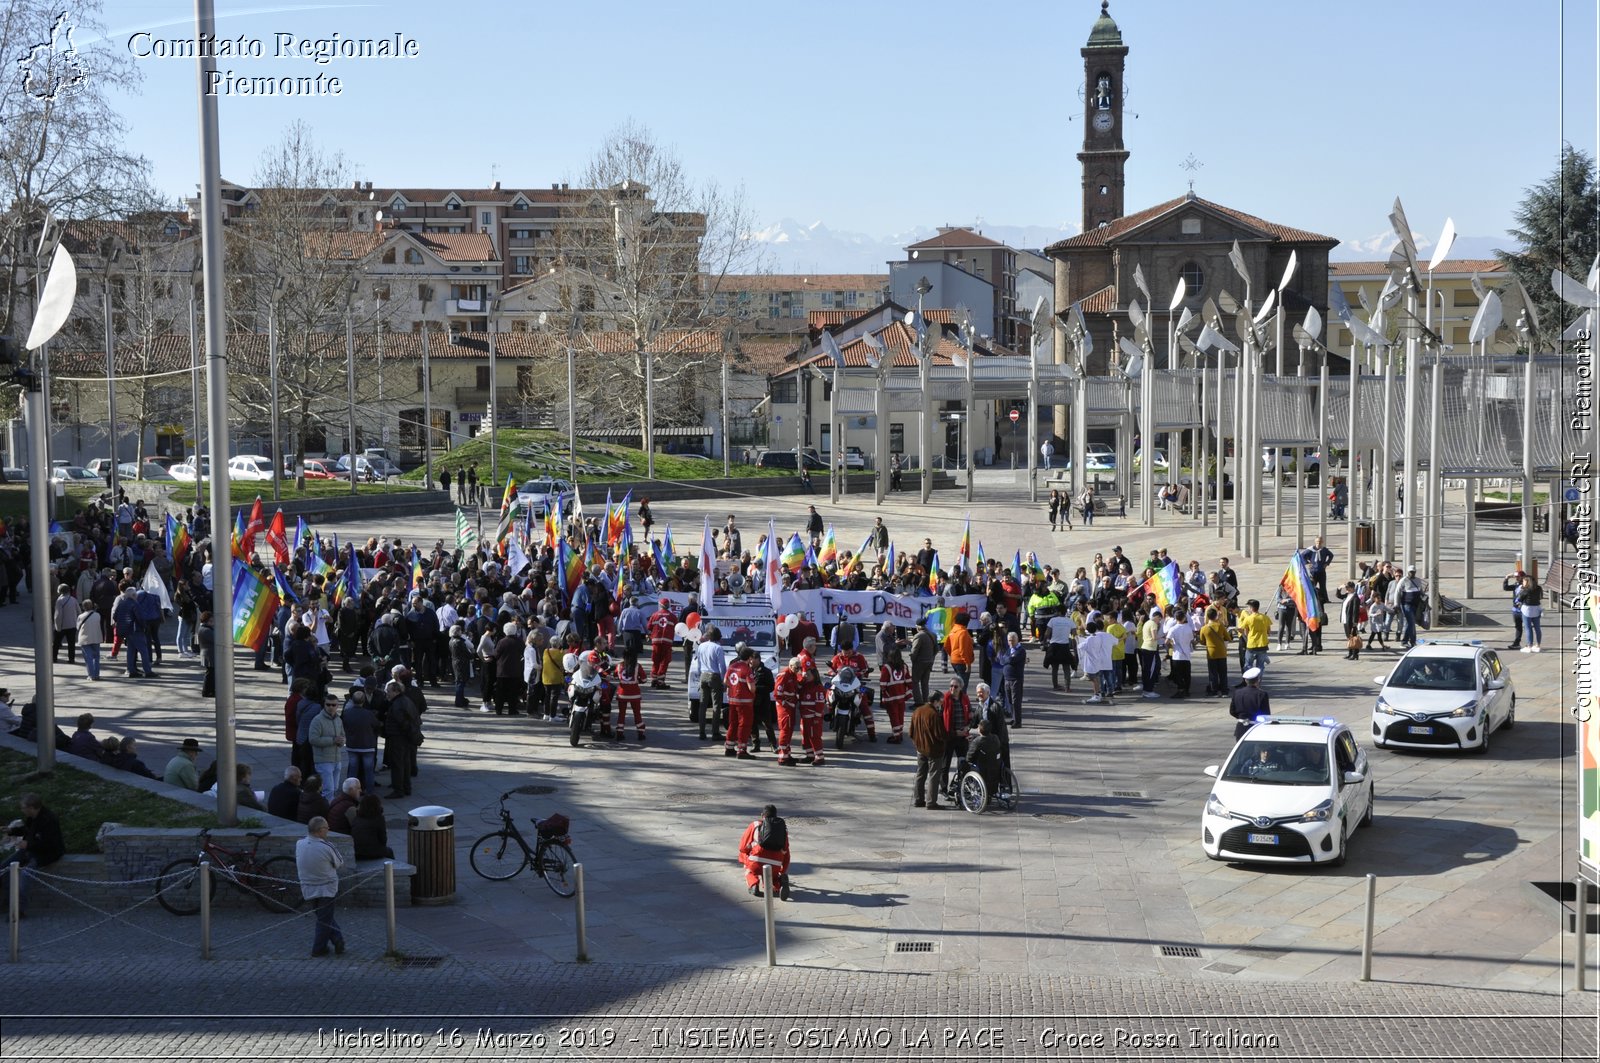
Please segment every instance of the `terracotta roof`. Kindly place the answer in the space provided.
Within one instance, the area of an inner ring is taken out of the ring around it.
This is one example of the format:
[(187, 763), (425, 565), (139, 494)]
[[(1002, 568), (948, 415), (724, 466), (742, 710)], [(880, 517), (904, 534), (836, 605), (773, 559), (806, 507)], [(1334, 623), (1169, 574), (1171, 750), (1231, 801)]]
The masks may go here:
[(387, 233), (331, 230), (320, 230), (305, 234), (304, 244), (307, 257), (360, 260), (377, 250), (389, 238)]
[(755, 335), (740, 337), (738, 346), (744, 356), (745, 367), (748, 371), (767, 376), (781, 372), (791, 366), (790, 357), (806, 346), (798, 335)]
[[(370, 190), (374, 202), (382, 206), (388, 204), (398, 192), (411, 205), (439, 205), (452, 195), (464, 202), (497, 202), (510, 203), (519, 196), (530, 202), (558, 202), (577, 197), (583, 190), (529, 189), (507, 188), (497, 189), (441, 188), (374, 188)], [(358, 189), (335, 190), (335, 194), (365, 199), (369, 190)]]
[(887, 289), (889, 282), (888, 274), (781, 274), (731, 275), (704, 278), (707, 289), (723, 293), (750, 291), (806, 291), (863, 290), (877, 292)]
[(824, 328), (830, 328), (844, 324), (864, 315), (861, 309), (850, 309), (846, 310), (813, 310), (807, 312), (807, 330), (814, 330)]
[[(1508, 268), (1497, 259), (1446, 259), (1435, 272), (1437, 274), (1452, 274), (1469, 275), (1475, 272), (1490, 274), (1509, 273)], [(1330, 274), (1336, 277), (1347, 276), (1360, 276), (1383, 277), (1389, 273), (1387, 261), (1356, 261), (1352, 262), (1330, 262), (1329, 267)], [(1419, 262), (1424, 268), (1426, 262)]]
[[(894, 367), (915, 367), (919, 362), (914, 354), (915, 340), (914, 333), (901, 321), (897, 320), (875, 332), (892, 357)], [(870, 347), (859, 337), (841, 346), (845, 368), (865, 368), (869, 366), (867, 355)], [(953, 341), (941, 338), (934, 349), (932, 357), (934, 365), (952, 365), (952, 355), (962, 349)], [(832, 363), (831, 357), (823, 352), (801, 358), (784, 372), (794, 372), (807, 366), (818, 365), (825, 369), (831, 369)]]
[[(145, 346), (122, 343), (117, 348), (118, 372), (149, 373), (186, 369), (192, 364), (188, 337), (186, 333), (155, 336), (148, 343), (148, 362)], [(514, 360), (565, 359), (565, 336), (538, 332), (498, 332), (495, 336), (497, 357)], [(422, 359), (421, 333), (381, 333), (356, 331), (355, 344), (358, 358), (375, 358), (381, 348), (385, 360)], [(268, 369), (267, 335), (263, 333), (234, 332), (227, 339), (230, 368), (236, 371), (267, 373)], [(712, 329), (670, 331), (660, 335), (652, 346), (657, 353), (717, 354), (722, 348), (721, 331)], [(280, 352), (287, 358), (301, 351), (325, 352), (329, 360), (345, 361), (345, 333), (341, 332), (279, 333)], [(69, 376), (105, 378), (105, 355), (103, 349), (54, 349), (50, 351), (52, 373)], [(487, 333), (459, 333), (457, 344), (450, 343), (445, 333), (434, 332), (429, 337), (430, 360), (474, 360), (487, 359), (488, 337)], [(634, 337), (623, 332), (587, 335), (577, 357), (634, 351)], [(203, 333), (198, 339), (201, 357), (206, 357)]]
[(487, 233), (465, 233), (457, 234), (435, 233), (417, 233), (408, 231), (410, 236), (445, 261), (488, 262), (500, 261), (492, 239)]
[(994, 240), (968, 228), (947, 228), (934, 237), (907, 246), (905, 250), (940, 249), (993, 248), (1006, 247), (1002, 242)]
[(1045, 250), (1052, 251), (1102, 246), (1144, 224), (1192, 202), (1243, 224), (1261, 230), (1279, 241), (1338, 243), (1335, 238), (1271, 222), (1199, 197), (1182, 196), (1124, 217), (1103, 226), (1049, 245)]
[(1114, 285), (1109, 285), (1081, 299), (1081, 310), (1085, 313), (1107, 313), (1116, 309), (1117, 303)]

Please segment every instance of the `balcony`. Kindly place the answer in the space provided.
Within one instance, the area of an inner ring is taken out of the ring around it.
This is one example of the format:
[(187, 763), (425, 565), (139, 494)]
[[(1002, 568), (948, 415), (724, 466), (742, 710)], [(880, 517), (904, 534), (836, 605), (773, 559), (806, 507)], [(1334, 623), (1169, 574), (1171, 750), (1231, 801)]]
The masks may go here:
[(487, 301), (482, 297), (470, 299), (447, 299), (447, 314), (467, 314), (471, 313), (480, 314), (487, 312)]
[[(481, 410), (487, 407), (489, 399), (489, 392), (488, 388), (466, 387), (455, 387), (454, 392), (454, 405), (459, 409), (470, 411)], [(497, 406), (503, 410), (509, 410), (520, 405), (522, 400), (515, 387), (499, 387), (497, 391)]]

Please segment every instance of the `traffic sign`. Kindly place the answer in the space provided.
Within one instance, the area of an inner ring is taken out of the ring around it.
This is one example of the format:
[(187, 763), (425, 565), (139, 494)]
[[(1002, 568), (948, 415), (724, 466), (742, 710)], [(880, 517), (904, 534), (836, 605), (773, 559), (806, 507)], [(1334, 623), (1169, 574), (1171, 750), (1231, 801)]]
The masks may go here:
[(1010, 421), (1015, 424), (1020, 418), (1020, 411), (1014, 408), (1010, 410), (1009, 417)]
[(1578, 488), (1574, 487), (1567, 487), (1564, 492), (1563, 497), (1565, 502), (1572, 503), (1577, 503), (1580, 499), (1580, 492)]

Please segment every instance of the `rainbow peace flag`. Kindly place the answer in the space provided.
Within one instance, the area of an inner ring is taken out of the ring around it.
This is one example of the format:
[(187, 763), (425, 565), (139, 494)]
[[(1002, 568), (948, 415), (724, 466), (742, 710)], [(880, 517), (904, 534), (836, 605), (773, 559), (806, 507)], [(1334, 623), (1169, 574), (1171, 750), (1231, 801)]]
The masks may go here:
[(358, 559), (352, 545), (349, 550), (349, 558), (342, 571), (332, 593), (332, 601), (335, 606), (341, 604), (346, 597), (359, 598), (362, 588), (362, 581)]
[(606, 546), (614, 548), (621, 540), (627, 520), (627, 510), (631, 502), (631, 487), (620, 503), (613, 507), (610, 498), (609, 489), (606, 510)]
[(634, 535), (632, 529), (630, 517), (624, 512), (622, 528), (617, 545), (617, 554), (625, 563), (632, 558), (634, 547)]
[(785, 544), (779, 558), (781, 564), (786, 570), (797, 571), (804, 563), (807, 551), (807, 547), (798, 533), (794, 533), (789, 541)]
[(655, 568), (659, 577), (664, 580), (668, 577), (668, 571), (661, 547), (658, 542), (652, 541), (651, 546), (651, 551), (654, 562)]
[(313, 575), (327, 575), (332, 571), (332, 567), (317, 551), (311, 551), (308, 555), (306, 567), (307, 572)]
[(809, 568), (817, 566), (817, 558), (815, 552), (810, 544), (806, 544), (802, 560), (803, 567)]
[(232, 569), (234, 583), (232, 609), (232, 631), (234, 644), (246, 646), (253, 650), (259, 650), (269, 634), (272, 619), (279, 605), (278, 595), (258, 574), (242, 562), (235, 560)]
[(954, 625), (955, 609), (948, 607), (937, 607), (929, 609), (923, 620), (924, 627), (937, 639), (942, 642), (949, 634)]
[(1038, 560), (1036, 555), (1032, 550), (1027, 555), (1028, 569), (1031, 574), (1035, 576), (1043, 576), (1043, 569)]
[(418, 549), (413, 546), (412, 553), (411, 580), (410, 587), (411, 591), (421, 591), (424, 581), (424, 572)]
[(500, 515), (496, 535), (496, 544), (503, 543), (509, 534), (514, 517), (514, 512), (517, 496), (514, 476), (509, 475), (507, 480), (500, 507)]
[(972, 560), (972, 544), (970, 526), (970, 514), (965, 521), (958, 548), (958, 566), (970, 572)]
[(1178, 567), (1176, 561), (1169, 561), (1167, 565), (1153, 573), (1140, 586), (1153, 596), (1158, 606), (1164, 610), (1177, 604), (1181, 593)]
[(817, 563), (823, 566), (837, 565), (838, 553), (834, 529), (830, 523), (823, 539), (820, 550), (816, 556)]
[(939, 557), (936, 550), (933, 555), (928, 575), (928, 590), (930, 594), (937, 592), (938, 581), (941, 567)]
[(175, 516), (169, 513), (166, 518), (167, 546), (167, 555), (175, 570), (181, 567), (189, 553), (191, 545), (189, 533), (187, 527), (177, 520)]
[(298, 553), (307, 540), (312, 538), (310, 527), (303, 517), (297, 517), (297, 521), (292, 546), (293, 552)]
[(563, 537), (558, 548), (558, 565), (562, 575), (562, 589), (564, 597), (569, 601), (581, 585), (585, 569), (584, 559), (580, 553), (573, 549)]
[(665, 558), (665, 572), (669, 574), (678, 568), (678, 558), (673, 541), (671, 525), (667, 523), (663, 537), (661, 551)]
[(847, 569), (847, 575), (853, 575), (857, 569), (863, 565), (865, 552), (872, 546), (873, 532), (869, 532), (853, 556)]
[(977, 544), (976, 555), (976, 566), (981, 570), (986, 564), (986, 557), (981, 539)]
[(559, 494), (557, 495), (547, 509), (544, 521), (544, 533), (546, 545), (554, 545), (560, 536), (560, 530), (562, 525)]
[(603, 511), (601, 532), (606, 537), (606, 544), (609, 548), (614, 542), (613, 533), (613, 525), (614, 505), (609, 487)]
[[(1301, 619), (1312, 632), (1320, 628), (1321, 620), (1316, 591), (1305, 565), (1303, 558), (1297, 550), (1293, 555), (1279, 584), (1293, 601)], [(1176, 575), (1176, 562), (1170, 567)]]
[(240, 509), (237, 513), (236, 520), (231, 539), (231, 552), (233, 557), (239, 560), (248, 562), (254, 550), (246, 548), (246, 527), (244, 510)]
[(1020, 549), (1015, 552), (1012, 570), (1019, 580), (1024, 572)]
[(887, 555), (886, 562), (886, 576), (890, 578), (894, 577), (896, 570), (896, 553), (894, 543), (891, 541)]
[(273, 585), (279, 598), (297, 604), (301, 601), (299, 596), (295, 594), (283, 571), (275, 563), (272, 569), (273, 575)]

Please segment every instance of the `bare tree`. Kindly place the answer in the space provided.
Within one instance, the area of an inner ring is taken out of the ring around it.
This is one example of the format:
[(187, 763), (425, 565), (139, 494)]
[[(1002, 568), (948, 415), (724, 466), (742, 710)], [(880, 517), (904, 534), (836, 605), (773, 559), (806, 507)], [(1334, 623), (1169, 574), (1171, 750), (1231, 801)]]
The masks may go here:
[[(348, 371), (343, 328), (349, 314), (362, 344), (378, 315), (388, 310), (364, 280), (366, 262), (383, 238), (376, 232), (352, 231), (337, 192), (347, 185), (348, 166), (342, 155), (321, 150), (307, 126), (298, 122), (289, 126), (280, 142), (264, 152), (252, 187), (259, 201), (239, 223), (229, 228), (227, 308), (234, 331), (266, 332), (271, 314), (277, 319), (279, 412), (288, 425), (285, 452), (302, 462), (311, 436), (329, 414), (343, 405)], [(271, 389), (265, 373), (233, 375), (234, 399), (264, 424), (270, 416)], [(374, 379), (363, 367), (358, 380)]]
[[(137, 84), (138, 73), (129, 57), (100, 35), (99, 1), (76, 3), (70, 21), (60, 5), (39, 0), (0, 0), (0, 61), (18, 64), (0, 82), (0, 202), (6, 206), (0, 222), (0, 261), (6, 266), (0, 300), (0, 331), (20, 340), (31, 317), (36, 284), (40, 282), (36, 252), (45, 222), (52, 214), (59, 218), (104, 218), (117, 216), (127, 208), (127, 192), (145, 187), (147, 160), (126, 150), (122, 142), (123, 122), (107, 101), (110, 92)], [(0, 405), (14, 409), (14, 383), (0, 381)], [(97, 42), (77, 48), (77, 39)]]
[(758, 272), (762, 245), (752, 238), (755, 222), (741, 190), (727, 190), (713, 182), (695, 183), (674, 152), (658, 144), (648, 130), (628, 123), (608, 135), (584, 171), (556, 229), (560, 312), (547, 325), (563, 334), (574, 332), (579, 353), (578, 394), (589, 425), (628, 425), (646, 433), (645, 386), (647, 362), (655, 383), (655, 422), (659, 425), (699, 423), (699, 384), (720, 355), (721, 324), (710, 309), (721, 279), (731, 273)]

